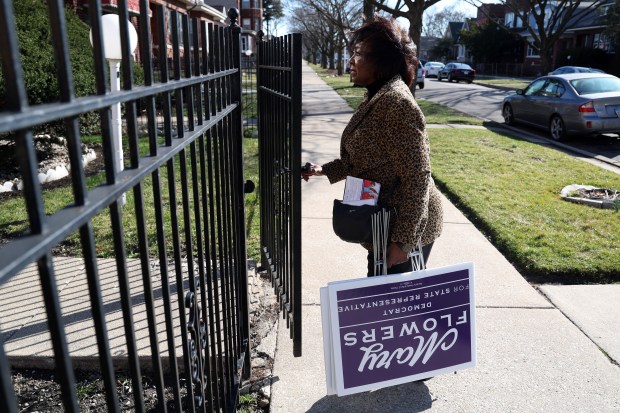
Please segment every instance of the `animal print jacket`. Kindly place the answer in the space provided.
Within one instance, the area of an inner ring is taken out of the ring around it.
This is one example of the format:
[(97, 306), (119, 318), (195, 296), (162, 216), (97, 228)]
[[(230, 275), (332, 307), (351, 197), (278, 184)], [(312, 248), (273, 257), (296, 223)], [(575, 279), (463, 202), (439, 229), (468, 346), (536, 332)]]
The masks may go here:
[[(391, 241), (414, 245), (420, 240), (422, 245), (432, 243), (441, 233), (443, 215), (440, 198), (431, 175), (429, 140), (425, 130), (425, 118), (406, 84), (402, 81), (399, 75), (389, 81), (369, 100), (367, 94), (342, 134), (340, 149), (340, 158), (322, 165), (322, 172), (333, 183), (343, 180), (349, 175), (378, 182), (382, 185), (379, 200), (381, 204), (395, 207), (396, 217), (391, 224), (390, 235)], [(372, 245), (363, 245), (370, 250)]]

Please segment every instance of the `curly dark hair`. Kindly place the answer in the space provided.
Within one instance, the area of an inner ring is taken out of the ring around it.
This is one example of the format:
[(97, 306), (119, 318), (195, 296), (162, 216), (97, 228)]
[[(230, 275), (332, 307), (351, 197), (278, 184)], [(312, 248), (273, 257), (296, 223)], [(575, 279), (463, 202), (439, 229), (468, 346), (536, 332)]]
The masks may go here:
[(352, 32), (352, 36), (349, 45), (351, 51), (357, 43), (363, 42), (367, 60), (374, 70), (377, 80), (383, 84), (399, 73), (402, 79), (408, 86), (412, 84), (418, 61), (415, 45), (407, 33), (402, 29), (394, 18), (387, 18), (376, 15), (369, 19), (358, 29)]

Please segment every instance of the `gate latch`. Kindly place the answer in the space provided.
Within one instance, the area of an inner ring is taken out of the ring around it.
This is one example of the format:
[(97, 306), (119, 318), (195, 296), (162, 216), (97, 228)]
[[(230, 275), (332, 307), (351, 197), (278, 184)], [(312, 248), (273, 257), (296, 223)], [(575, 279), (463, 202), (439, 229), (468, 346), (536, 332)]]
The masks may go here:
[(253, 193), (255, 189), (255, 185), (253, 181), (249, 180), (246, 180), (244, 186), (244, 193), (249, 194), (249, 193)]

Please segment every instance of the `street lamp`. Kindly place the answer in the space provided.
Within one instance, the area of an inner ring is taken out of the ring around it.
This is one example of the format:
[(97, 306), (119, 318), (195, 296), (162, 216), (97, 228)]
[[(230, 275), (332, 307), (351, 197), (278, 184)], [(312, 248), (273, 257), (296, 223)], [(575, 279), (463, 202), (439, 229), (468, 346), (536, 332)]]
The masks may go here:
[[(120, 64), (122, 60), (120, 25), (120, 19), (118, 15), (114, 14), (103, 15), (101, 19), (104, 51), (104, 55), (109, 64), (110, 86), (111, 93), (120, 91)], [(112, 105), (112, 130), (113, 140), (115, 147), (117, 166), (119, 172), (124, 169), (121, 128), (122, 128), (121, 111), (121, 107), (120, 102)], [(133, 53), (137, 46), (138, 38), (137, 32), (132, 24), (128, 21), (128, 32), (130, 47), (130, 51)], [(93, 41), (92, 28), (90, 34), (90, 41), (92, 46)], [(125, 205), (125, 194), (121, 200), (121, 205)]]

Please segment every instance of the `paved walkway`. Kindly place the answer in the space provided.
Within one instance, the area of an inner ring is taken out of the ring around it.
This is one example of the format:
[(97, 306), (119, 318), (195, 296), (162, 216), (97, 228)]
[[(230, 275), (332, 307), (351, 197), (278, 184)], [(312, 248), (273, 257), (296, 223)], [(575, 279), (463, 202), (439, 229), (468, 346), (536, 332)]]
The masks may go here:
[[(445, 211), (444, 232), (435, 245), (427, 266), (437, 267), (464, 262), (474, 262), (476, 271), (477, 341), (478, 367), (437, 377), (422, 383), (411, 383), (344, 397), (326, 396), (323, 356), (319, 288), (331, 281), (359, 277), (365, 274), (365, 252), (360, 247), (342, 242), (333, 234), (330, 221), (332, 199), (342, 196), (343, 184), (330, 185), (325, 177), (316, 177), (303, 184), (302, 195), (303, 357), (292, 357), (292, 344), (284, 321), (280, 320), (274, 366), (271, 405), (271, 413), (309, 412), (314, 413), (415, 412), (424, 411), (449, 412), (620, 412), (620, 286), (542, 286), (537, 289), (528, 284), (512, 266), (449, 201), (443, 199)], [(340, 136), (352, 113), (342, 99), (306, 66), (303, 75), (303, 161), (325, 162), (337, 157)]]

